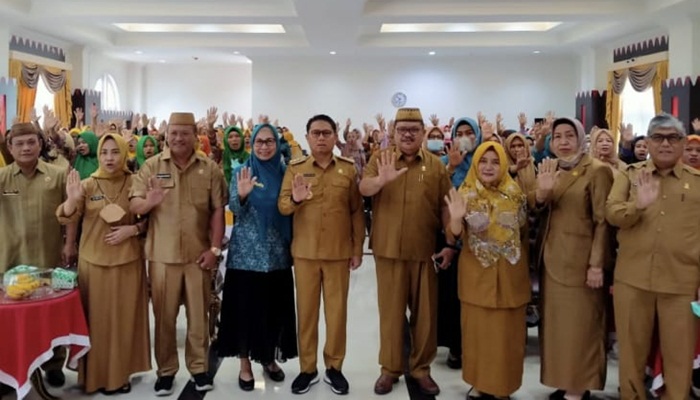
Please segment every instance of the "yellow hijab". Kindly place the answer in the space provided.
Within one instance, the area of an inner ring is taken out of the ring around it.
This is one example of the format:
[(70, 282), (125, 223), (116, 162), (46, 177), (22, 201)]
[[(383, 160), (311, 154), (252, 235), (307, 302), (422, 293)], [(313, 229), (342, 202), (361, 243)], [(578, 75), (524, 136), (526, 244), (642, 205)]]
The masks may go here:
[(130, 172), (127, 166), (128, 149), (128, 145), (125, 139), (120, 134), (114, 133), (106, 133), (99, 140), (97, 153), (99, 161), (102, 148), (106, 140), (111, 139), (115, 141), (120, 151), (120, 160), (121, 168), (115, 172), (111, 173), (103, 169), (101, 161), (99, 163), (98, 169), (90, 176), (92, 177), (100, 179), (109, 179), (124, 176), (125, 174)]
[[(503, 147), (499, 143), (488, 141), (480, 145), (475, 151), (470, 169), (465, 180), (459, 188), (459, 193), (464, 196), (467, 206), (467, 226), (468, 244), (472, 252), (484, 268), (492, 266), (501, 258), (505, 258), (511, 265), (515, 265), (520, 260), (521, 252), (520, 229), (526, 222), (525, 205), (525, 196), (519, 186), (510, 176), (508, 172), (508, 157)], [(499, 175), (496, 186), (484, 186), (478, 177), (478, 167), (481, 159), (487, 151), (494, 151), (498, 156), (500, 163)]]

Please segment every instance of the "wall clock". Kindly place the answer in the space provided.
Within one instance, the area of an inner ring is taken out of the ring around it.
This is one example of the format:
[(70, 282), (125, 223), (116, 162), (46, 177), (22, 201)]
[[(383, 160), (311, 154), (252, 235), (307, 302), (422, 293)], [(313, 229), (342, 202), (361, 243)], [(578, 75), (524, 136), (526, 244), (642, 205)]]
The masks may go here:
[(396, 92), (392, 97), (391, 101), (393, 106), (397, 108), (399, 108), (405, 106), (407, 99), (407, 97), (405, 93), (401, 92)]

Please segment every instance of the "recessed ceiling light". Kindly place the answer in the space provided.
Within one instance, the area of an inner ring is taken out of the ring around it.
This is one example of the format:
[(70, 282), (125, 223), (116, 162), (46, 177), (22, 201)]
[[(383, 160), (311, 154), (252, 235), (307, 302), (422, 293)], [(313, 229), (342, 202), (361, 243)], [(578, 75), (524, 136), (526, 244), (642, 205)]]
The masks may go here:
[(166, 61), (162, 59), (158, 61), (160, 62), (158, 63), (165, 63)]
[(238, 51), (234, 51), (233, 54), (238, 55), (241, 53)]
[(174, 24), (152, 23), (116, 23), (115, 26), (125, 31), (132, 32), (159, 33), (253, 33), (286, 33), (284, 27), (280, 24)]
[(427, 54), (431, 55), (431, 56), (436, 54), (436, 52), (435, 51), (431, 51)]
[(486, 23), (392, 23), (382, 24), (380, 31), (382, 33), (462, 33), (485, 32), (540, 32), (547, 31), (561, 24), (561, 22), (488, 22)]
[(138, 55), (143, 54), (143, 51), (138, 50), (134, 52), (136, 53), (134, 54), (140, 54)]
[(337, 54), (336, 51), (330, 51), (330, 55), (336, 55)]
[(541, 52), (542, 51), (536, 50), (532, 52), (534, 53), (532, 54), (540, 54)]

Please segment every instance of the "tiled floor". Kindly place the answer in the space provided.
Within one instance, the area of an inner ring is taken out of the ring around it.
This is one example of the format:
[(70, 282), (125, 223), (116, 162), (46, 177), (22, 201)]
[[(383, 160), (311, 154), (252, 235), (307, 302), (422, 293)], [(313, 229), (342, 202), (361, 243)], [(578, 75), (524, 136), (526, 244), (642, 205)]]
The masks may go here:
[[(403, 378), (390, 395), (378, 396), (373, 393), (373, 384), (379, 373), (377, 361), (378, 347), (378, 321), (376, 297), (376, 283), (373, 258), (365, 256), (363, 266), (351, 275), (349, 300), (347, 357), (343, 368), (351, 386), (350, 395), (339, 398), (352, 399), (370, 399), (379, 398), (387, 400), (422, 398), (410, 396)], [(291, 382), (299, 371), (298, 360), (294, 358), (282, 366), (288, 378), (280, 385), (264, 378), (260, 365), (254, 366), (257, 388), (252, 392), (242, 392), (237, 385), (238, 359), (224, 359), (215, 378), (215, 389), (205, 395), (207, 400), (240, 399), (332, 399), (337, 397), (324, 382), (315, 385), (307, 394), (299, 396), (290, 393)], [(552, 390), (539, 384), (539, 360), (537, 347), (536, 330), (530, 332), (522, 388), (512, 397), (519, 400), (534, 399), (545, 399)], [(464, 399), (468, 388), (461, 378), (461, 372), (448, 369), (445, 364), (446, 350), (441, 348), (433, 365), (433, 376), (442, 389), (439, 399)], [(185, 400), (200, 398), (180, 394), (189, 377), (184, 367), (184, 340), (186, 323), (183, 310), (178, 323), (181, 369), (176, 378), (175, 394), (169, 398)], [(155, 372), (138, 375), (132, 379), (133, 390), (130, 394), (117, 396), (120, 400), (155, 398), (152, 388), (155, 381)], [(50, 392), (65, 399), (102, 398), (100, 394), (92, 396), (85, 396), (76, 385), (77, 375), (68, 371), (66, 387)], [(597, 399), (617, 399), (617, 364), (612, 360), (609, 364), (606, 391), (593, 393)], [(321, 320), (319, 356), (321, 355), (325, 334)], [(39, 396), (34, 391), (28, 396), (28, 400), (38, 400)], [(323, 365), (319, 364), (319, 371), (323, 371)], [(15, 400), (12, 394), (8, 399)]]

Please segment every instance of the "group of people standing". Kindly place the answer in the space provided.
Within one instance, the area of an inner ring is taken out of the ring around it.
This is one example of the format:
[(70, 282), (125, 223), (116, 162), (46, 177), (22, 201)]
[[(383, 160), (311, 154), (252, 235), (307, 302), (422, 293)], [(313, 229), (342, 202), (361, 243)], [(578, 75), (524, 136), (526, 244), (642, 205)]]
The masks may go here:
[[(310, 155), (285, 161), (281, 133), (273, 124), (261, 123), (251, 131), (249, 155), (224, 148), (224, 169), (197, 148), (197, 126), (192, 113), (172, 113), (168, 122), (165, 149), (143, 161), (134, 175), (128, 167), (129, 144), (120, 134), (103, 133), (96, 144), (97, 167), (87, 175), (50, 165), (40, 159), (44, 136), (33, 124), (14, 124), (6, 139), (15, 162), (0, 169), (0, 215), (13, 228), (2, 234), (1, 267), (22, 263), (53, 267), (75, 255), (71, 243), (81, 231), (78, 258), (79, 284), (91, 332), (92, 349), (80, 363), (79, 378), (86, 392), (129, 393), (131, 374), (151, 369), (148, 312), (149, 288), (155, 320), (156, 395), (171, 395), (179, 366), (176, 342), (176, 319), (181, 303), (187, 312), (186, 364), (198, 391), (214, 388), (208, 365), (210, 284), (221, 257), (226, 204), (235, 216), (228, 252), (217, 348), (219, 356), (240, 358), (239, 387), (248, 392), (256, 387), (251, 362), (262, 363), (264, 373), (275, 382), (286, 379), (279, 363), (299, 356), (300, 372), (292, 384), (292, 393), (303, 394), (320, 381), (317, 356), (321, 295), (326, 323), (323, 379), (337, 395), (349, 393), (350, 386), (342, 371), (346, 352), (347, 299), (351, 272), (361, 266), (366, 225), (364, 198), (370, 198), (372, 222), (369, 243), (375, 259), (380, 332), (379, 375), (373, 388), (377, 395), (389, 394), (404, 372), (404, 331), (408, 325), (411, 340), (407, 375), (425, 395), (437, 395), (441, 390), (430, 374), (438, 343), (438, 292), (444, 289), (439, 277), (452, 270), (460, 343), (450, 350), (453, 363), (458, 358), (464, 381), (471, 386), (467, 398), (506, 399), (521, 386), (526, 342), (525, 310), (531, 299), (530, 270), (535, 265), (541, 280), (541, 383), (555, 389), (551, 399), (586, 399), (605, 386), (609, 295), (614, 284), (614, 316), (620, 350), (620, 387), (622, 399), (645, 398), (644, 373), (654, 329), (658, 329), (668, 399), (687, 398), (698, 326), (690, 307), (700, 291), (700, 229), (700, 172), (683, 163), (684, 151), (694, 142), (677, 119), (664, 113), (652, 119), (645, 140), (650, 159), (627, 165), (616, 156), (615, 136), (605, 129), (592, 132), (589, 153), (586, 133), (579, 120), (553, 117), (531, 143), (547, 156), (535, 166), (530, 138), (517, 131), (502, 136), (487, 121), (463, 118), (453, 122), (448, 147), (436, 146), (438, 135), (427, 129), (419, 108), (399, 108), (389, 131), (372, 149), (368, 160), (335, 155), (339, 125), (327, 115), (314, 115), (305, 126)], [(62, 385), (62, 353), (58, 348), (52, 362), (44, 366), (50, 384)], [(360, 133), (347, 132), (343, 154), (361, 154)], [(225, 141), (240, 150), (246, 138), (227, 128)], [(697, 150), (684, 159), (700, 161)]]

